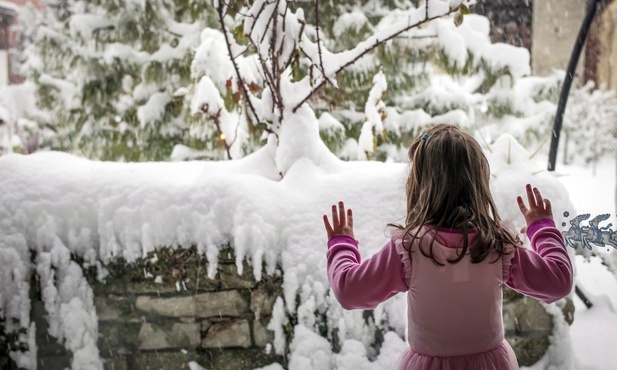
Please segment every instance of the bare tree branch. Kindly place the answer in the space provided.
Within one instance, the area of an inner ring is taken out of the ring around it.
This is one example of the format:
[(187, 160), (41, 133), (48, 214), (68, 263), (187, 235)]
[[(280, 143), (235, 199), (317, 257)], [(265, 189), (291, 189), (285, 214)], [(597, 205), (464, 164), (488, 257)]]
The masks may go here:
[(232, 60), (235, 60), (236, 59), (247, 52), (247, 51), (251, 50), (248, 47), (246, 48), (241, 52), (232, 57)]
[[(331, 80), (326, 76), (325, 70), (323, 64), (323, 59), (321, 45), (319, 25), (319, 0), (315, 0), (315, 13), (316, 21), (315, 21), (317, 48), (318, 46), (319, 64), (321, 69), (321, 73), (326, 82), (333, 84)], [(295, 113), (295, 108), (294, 111)]]
[(270, 51), (270, 57), (272, 61), (272, 72), (274, 80), (275, 86), (275, 93), (277, 94), (277, 98), (276, 105), (279, 111), (279, 117), (282, 121), (284, 108), (281, 94), (280, 89), (280, 80), (281, 72), (279, 69), (279, 57), (280, 55), (276, 49), (276, 41), (278, 37), (278, 8), (281, 0), (277, 0), (276, 3), (272, 18), (273, 23), (270, 46), (269, 53)]
[[(273, 102), (278, 105), (277, 101), (278, 97), (276, 94), (276, 85), (274, 81), (274, 77), (272, 75), (270, 70), (269, 70), (266, 62), (258, 51), (257, 53), (258, 59), (264, 73), (263, 77), (266, 84), (270, 89), (271, 94)], [(249, 34), (249, 38), (254, 45), (253, 41)]]
[[(334, 73), (335, 76), (342, 72), (361, 58), (376, 48), (405, 32), (411, 29), (433, 20), (455, 12), (458, 9), (451, 9), (447, 12), (430, 18), (428, 16), (428, 2), (431, 0), (427, 0), (426, 10), (427, 14), (423, 20), (405, 27), (382, 39), (378, 39), (355, 57), (337, 69)], [(326, 76), (324, 75), (322, 80), (312, 89), (310, 93), (295, 106), (292, 111), (295, 112), (319, 90), (324, 85), (328, 82)]]
[(221, 128), (220, 115), (220, 110), (215, 114), (209, 115), (208, 113), (208, 109), (207, 105), (203, 105), (205, 106), (200, 107), (201, 112), (213, 120), (214, 123), (218, 132), (219, 132), (219, 137), (220, 139), (223, 143), (225, 147), (228, 158), (228, 159), (232, 160), (233, 159), (231, 155), (230, 150), (231, 144), (227, 144), (226, 137), (221, 138), (220, 135), (224, 135)]
[(221, 0), (217, 9), (218, 11), (220, 25), (225, 38), (229, 56), (232, 63), (235, 71), (244, 96), (251, 111), (258, 125), (262, 123), (258, 116), (250, 98), (248, 91), (242, 78), (237, 64), (235, 58), (233, 58), (233, 53), (231, 49), (231, 44), (229, 38), (228, 32), (224, 20), (223, 3)]

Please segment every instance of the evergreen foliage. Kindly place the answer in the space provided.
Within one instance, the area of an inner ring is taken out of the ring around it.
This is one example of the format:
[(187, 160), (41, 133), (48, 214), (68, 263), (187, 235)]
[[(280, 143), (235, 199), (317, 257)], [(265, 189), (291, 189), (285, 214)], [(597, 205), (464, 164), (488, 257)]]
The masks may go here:
[[(38, 18), (38, 28), (25, 33), (29, 45), (26, 51), (25, 70), (29, 79), (37, 84), (39, 106), (51, 114), (36, 116), (39, 125), (55, 129), (51, 148), (73, 152), (95, 159), (137, 161), (199, 158), (206, 159), (239, 158), (266, 144), (264, 130), (270, 130), (252, 114), (235, 74), (229, 65), (227, 45), (222, 33), (215, 0), (57, 0), (49, 4), (48, 14)], [(529, 72), (529, 55), (526, 49), (501, 44), (489, 53), (489, 21), (482, 17), (466, 15), (460, 28), (454, 28), (452, 19), (440, 19), (404, 33), (373, 51), (336, 76), (337, 86), (327, 84), (310, 98), (309, 103), (318, 117), (327, 112), (338, 124), (321, 127), (321, 138), (338, 157), (350, 159), (405, 160), (406, 148), (419, 130), (429, 123), (449, 121), (491, 139), (498, 132), (509, 132), (533, 148), (548, 136), (561, 75), (538, 78), (525, 77)], [(388, 26), (416, 3), (397, 0), (376, 0), (361, 2), (349, 0), (331, 0), (315, 2), (293, 2), (288, 4), (292, 12), (302, 11), (306, 23), (302, 30), (313, 43), (317, 40), (316, 23), (325, 50), (335, 53), (347, 50)], [(245, 0), (229, 3), (224, 19), (235, 58), (255, 62), (256, 48), (245, 34), (246, 13), (255, 1)], [(359, 147), (361, 129), (366, 121), (365, 109), (374, 76), (381, 71), (387, 80), (387, 91), (383, 91), (383, 129), (374, 132), (373, 151)], [(208, 114), (191, 105), (205, 76), (212, 80), (227, 112), (224, 117)], [(295, 82), (317, 71), (301, 47), (296, 45), (288, 68)], [(257, 71), (244, 68), (242, 77), (254, 96), (261, 99), (268, 88)], [(522, 121), (522, 128), (513, 128), (512, 119)], [(508, 52), (514, 56), (512, 62), (502, 56)], [(230, 131), (234, 134), (234, 142), (229, 141)]]
[(40, 107), (52, 113), (44, 124), (54, 128), (56, 133), (51, 148), (79, 153), (87, 157), (106, 160), (164, 160), (168, 158), (174, 145), (179, 142), (189, 143), (198, 147), (205, 145), (203, 141), (190, 139), (188, 134), (191, 118), (187, 113), (187, 107), (178, 89), (191, 83), (190, 66), (194, 48), (199, 41), (199, 32), (206, 26), (215, 24), (210, 1), (200, 0), (151, 0), (147, 1), (127, 0), (60, 0), (49, 3), (47, 14), (40, 14), (36, 26), (25, 33), (28, 44), (24, 69), (28, 78), (36, 82)]

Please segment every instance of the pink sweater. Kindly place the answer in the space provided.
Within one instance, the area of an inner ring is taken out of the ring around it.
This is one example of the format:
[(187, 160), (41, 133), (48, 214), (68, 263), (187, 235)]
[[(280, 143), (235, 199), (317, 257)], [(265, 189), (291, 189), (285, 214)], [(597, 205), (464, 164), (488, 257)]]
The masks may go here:
[[(485, 263), (474, 265), (467, 258), (455, 265), (437, 267), (427, 258), (418, 253), (416, 245), (412, 246), (413, 261), (399, 239), (393, 238), (378, 252), (362, 263), (356, 240), (347, 236), (335, 236), (328, 243), (328, 275), (334, 295), (345, 309), (374, 309), (379, 303), (400, 292), (408, 292), (408, 338), (410, 346), (400, 359), (399, 369), (441, 369), (446, 368), (469, 369), (481, 368), (494, 369), (517, 369), (516, 359), (510, 347), (503, 338), (503, 326), (501, 316), (501, 294), (500, 285), (504, 283), (516, 291), (548, 303), (553, 302), (569, 294), (572, 288), (572, 267), (561, 234), (556, 228), (553, 219), (537, 220), (527, 228), (533, 250), (517, 248), (514, 253), (503, 255), (500, 264)], [(452, 248), (457, 246), (461, 235), (454, 230), (441, 230), (436, 236), (436, 241), (439, 245), (435, 251), (439, 256), (452, 258), (457, 255)], [(472, 240), (478, 235), (473, 229), (468, 237)], [(457, 307), (452, 318), (452, 306)], [(466, 318), (461, 322), (458, 316)]]

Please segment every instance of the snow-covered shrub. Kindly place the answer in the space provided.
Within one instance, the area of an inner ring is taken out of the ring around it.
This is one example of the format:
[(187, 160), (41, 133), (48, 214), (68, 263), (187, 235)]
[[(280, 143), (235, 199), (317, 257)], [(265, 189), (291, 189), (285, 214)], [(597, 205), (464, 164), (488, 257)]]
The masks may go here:
[(588, 163), (595, 163), (603, 157), (608, 156), (614, 156), (617, 151), (617, 98), (614, 91), (601, 88), (596, 89), (594, 83), (590, 82), (580, 88), (573, 90), (569, 98), (563, 122), (564, 140), (563, 144), (564, 160), (570, 162), (577, 158), (581, 159)]

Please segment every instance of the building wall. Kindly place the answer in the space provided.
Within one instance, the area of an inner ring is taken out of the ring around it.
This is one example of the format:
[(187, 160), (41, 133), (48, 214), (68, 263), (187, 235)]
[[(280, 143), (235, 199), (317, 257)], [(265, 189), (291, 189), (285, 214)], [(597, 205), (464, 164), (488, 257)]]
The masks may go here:
[(2, 15), (0, 18), (0, 50), (2, 51), (0, 54), (0, 86), (23, 82), (23, 77), (16, 74), (15, 65), (11, 65), (17, 60), (19, 52), (20, 46), (15, 34), (11, 29), (18, 21), (18, 11), (21, 6), (32, 6), (40, 11), (44, 10), (45, 6), (43, 0), (0, 0), (0, 12)]
[[(586, 0), (546, 0), (546, 1), (533, 1), (532, 40), (532, 72), (536, 75), (548, 75), (555, 69), (566, 69), (569, 61), (572, 50), (586, 11)], [(578, 64), (577, 74), (581, 76), (583, 62), (582, 57)]]
[(590, 66), (590, 68), (595, 67), (595, 81), (598, 87), (604, 85), (607, 89), (617, 90), (617, 21), (617, 2), (613, 1), (597, 15), (595, 25), (596, 29), (597, 49), (596, 62), (595, 66)]
[(490, 20), (491, 26), (491, 31), (490, 35), (492, 43), (501, 42), (524, 47), (531, 51), (532, 17), (532, 0), (478, 0), (476, 4), (473, 8), (474, 12), (485, 16)]

